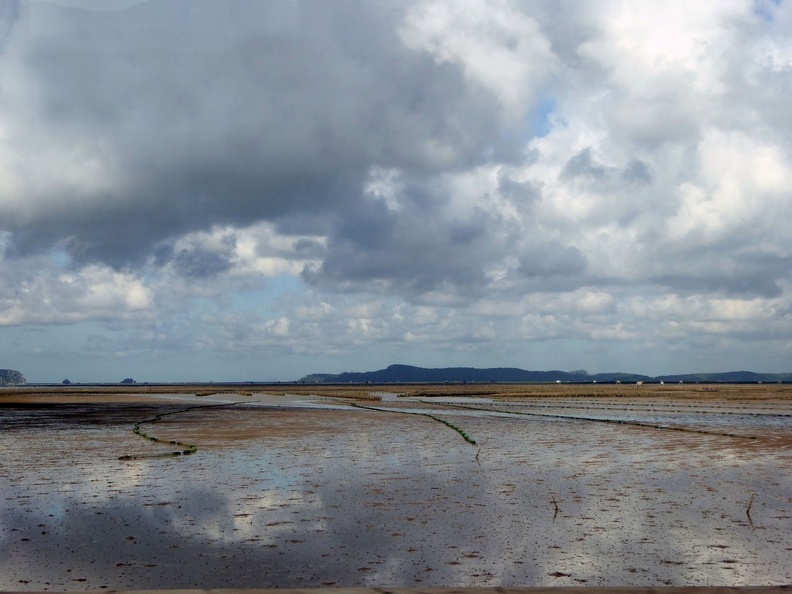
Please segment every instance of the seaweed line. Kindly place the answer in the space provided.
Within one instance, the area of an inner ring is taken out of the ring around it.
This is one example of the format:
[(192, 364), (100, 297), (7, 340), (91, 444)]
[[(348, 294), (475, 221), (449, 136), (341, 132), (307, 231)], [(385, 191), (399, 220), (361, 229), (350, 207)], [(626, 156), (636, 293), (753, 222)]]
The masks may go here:
[(751, 511), (756, 494), (757, 493), (751, 493), (751, 496), (746, 509), (746, 515), (748, 519), (750, 524), (752, 527), (754, 526), (753, 521), (751, 515)]
[(174, 440), (164, 440), (148, 434), (141, 429), (141, 425), (147, 423), (154, 423), (159, 421), (165, 416), (185, 413), (195, 409), (215, 408), (240, 404), (243, 402), (231, 402), (219, 404), (194, 406), (179, 410), (166, 412), (158, 414), (151, 418), (142, 420), (135, 423), (132, 431), (139, 436), (152, 442), (179, 446), (185, 449), (155, 454), (129, 455), (122, 455), (117, 459), (126, 461), (138, 459), (189, 455), (194, 454), (197, 450), (197, 446), (193, 444), (189, 444)]
[(413, 412), (379, 408), (362, 405), (355, 403), (348, 403), (353, 407), (370, 410), (381, 412), (385, 412), (423, 416), (430, 418), (447, 426), (457, 432), (465, 441), (471, 445), (478, 445), (476, 441), (471, 438), (465, 431), (451, 423), (450, 422), (428, 413)]
[(560, 510), (558, 503), (555, 498), (556, 497), (552, 496), (550, 501), (554, 508), (553, 523), (556, 519)]

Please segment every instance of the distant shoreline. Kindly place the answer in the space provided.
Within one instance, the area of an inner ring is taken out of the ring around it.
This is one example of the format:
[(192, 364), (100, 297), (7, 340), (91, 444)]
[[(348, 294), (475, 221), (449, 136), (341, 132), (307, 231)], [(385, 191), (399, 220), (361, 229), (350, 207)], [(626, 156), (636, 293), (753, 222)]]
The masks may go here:
[(204, 397), (220, 394), (232, 394), (244, 399), (254, 399), (258, 395), (283, 396), (319, 396), (369, 401), (379, 401), (378, 392), (385, 391), (403, 396), (426, 398), (449, 396), (485, 397), (498, 399), (602, 397), (613, 398), (652, 398), (678, 400), (792, 400), (792, 383), (696, 383), (690, 384), (632, 383), (544, 383), (454, 384), (450, 383), (380, 384), (314, 384), (286, 383), (260, 384), (244, 383), (208, 384), (194, 383), (190, 384), (139, 384), (123, 385), (113, 384), (31, 385), (0, 388), (0, 404), (24, 403), (111, 402), (155, 402), (158, 395), (186, 394)]

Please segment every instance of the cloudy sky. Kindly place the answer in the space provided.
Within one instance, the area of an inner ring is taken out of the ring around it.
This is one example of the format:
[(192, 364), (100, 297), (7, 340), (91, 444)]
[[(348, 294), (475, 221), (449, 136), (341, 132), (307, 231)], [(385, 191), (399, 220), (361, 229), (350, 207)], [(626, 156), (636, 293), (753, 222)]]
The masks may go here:
[(636, 372), (654, 374), (733, 370), (792, 372), (792, 1), (452, 0), (228, 0), (1, 0), (0, 5), (0, 368), (20, 369), (33, 382), (85, 381), (293, 380), (312, 372), (364, 371), (401, 363), (430, 367), (461, 366)]

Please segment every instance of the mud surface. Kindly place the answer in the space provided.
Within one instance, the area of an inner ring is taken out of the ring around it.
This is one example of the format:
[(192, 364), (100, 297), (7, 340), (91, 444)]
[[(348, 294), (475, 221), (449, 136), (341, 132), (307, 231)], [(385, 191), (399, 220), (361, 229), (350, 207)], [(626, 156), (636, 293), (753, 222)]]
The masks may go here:
[[(471, 446), (458, 433), (428, 417), (346, 407), (338, 402), (305, 399), (281, 400), (228, 396), (201, 398), (183, 396), (120, 401), (0, 403), (0, 590), (50, 590), (355, 586), (770, 585), (792, 583), (792, 412), (788, 402), (660, 402), (571, 399), (464, 403), (384, 398), (366, 405), (436, 415), (463, 429), (479, 446)], [(170, 440), (197, 445), (193, 456), (167, 456)], [(140, 422), (142, 430), (163, 442), (143, 439), (131, 429)], [(659, 426), (620, 424), (619, 420)]]

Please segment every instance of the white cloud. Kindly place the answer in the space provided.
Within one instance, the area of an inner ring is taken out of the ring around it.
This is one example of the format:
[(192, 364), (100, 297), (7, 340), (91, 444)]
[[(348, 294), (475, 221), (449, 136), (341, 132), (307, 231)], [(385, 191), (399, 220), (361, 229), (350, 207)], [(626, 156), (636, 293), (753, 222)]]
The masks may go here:
[(468, 80), (494, 94), (504, 107), (505, 115), (513, 120), (525, 111), (549, 74), (554, 70), (555, 59), (548, 42), (535, 20), (520, 10), (519, 6), (509, 0), (499, 0), (495, 2), (473, 1), (445, 1), (429, 0), (411, 7), (400, 30), (401, 38), (409, 48), (428, 53), (439, 63), (460, 64)]
[(46, 260), (27, 259), (24, 265), (33, 267), (29, 272), (22, 273), (9, 267), (6, 262), (0, 262), (0, 268), (6, 281), (0, 291), (0, 325), (11, 326), (26, 324), (39, 325), (74, 323), (91, 320), (137, 320), (144, 319), (152, 314), (153, 299), (152, 292), (141, 279), (133, 275), (117, 272), (107, 267), (97, 266), (87, 266), (76, 272), (65, 272), (52, 267)]
[(789, 159), (776, 144), (735, 132), (729, 133), (713, 130), (703, 138), (699, 148), (700, 168), (699, 182), (687, 182), (679, 188), (680, 206), (678, 213), (668, 221), (671, 240), (685, 240), (702, 246), (717, 241), (736, 241), (741, 237), (750, 237), (761, 245), (769, 230), (771, 240), (780, 238), (781, 231), (777, 222), (792, 211), (792, 176)]
[[(224, 275), (225, 280), (275, 277), (283, 275), (298, 276), (307, 265), (316, 264), (326, 241), (322, 236), (292, 235), (283, 235), (270, 223), (263, 222), (251, 226), (239, 227), (228, 225), (214, 226), (208, 231), (201, 231), (184, 234), (167, 246), (167, 251), (171, 253), (167, 265), (171, 272), (188, 277), (204, 278), (220, 274)], [(303, 245), (308, 245), (308, 250), (299, 248)]]
[(610, 87), (612, 99), (604, 112), (619, 133), (634, 141), (653, 144), (668, 141), (677, 141), (696, 136), (701, 126), (721, 115), (723, 96), (729, 92), (728, 69), (735, 45), (740, 46), (741, 27), (750, 27), (755, 19), (749, 0), (732, 0), (724, 2), (698, 2), (693, 4), (679, 0), (674, 0), (660, 4), (651, 4), (617, 1), (598, 4), (595, 19), (600, 33), (579, 46), (579, 54), (601, 69)]

